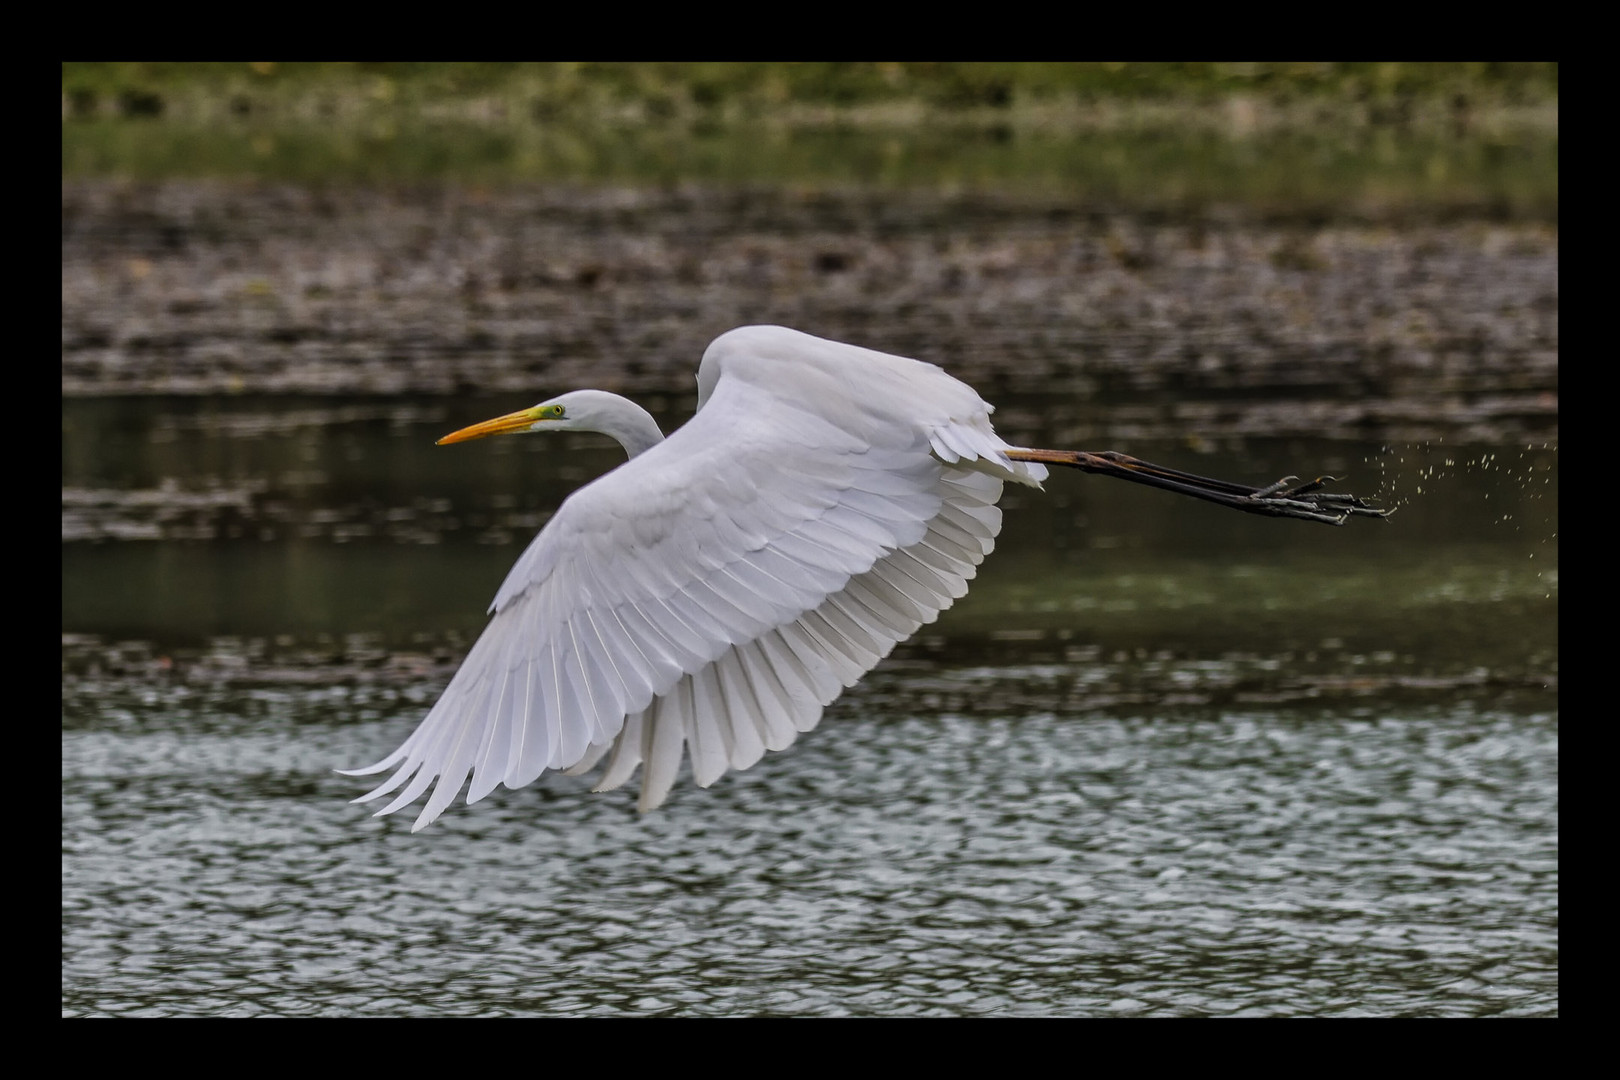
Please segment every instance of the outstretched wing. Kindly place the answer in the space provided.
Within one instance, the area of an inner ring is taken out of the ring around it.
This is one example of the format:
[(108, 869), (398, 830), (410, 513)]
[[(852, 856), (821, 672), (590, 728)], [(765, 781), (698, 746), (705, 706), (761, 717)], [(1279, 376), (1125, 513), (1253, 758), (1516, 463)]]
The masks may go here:
[(796, 399), (740, 374), (720, 379), (694, 418), (667, 440), (571, 495), (521, 557), (495, 598), (493, 617), (439, 701), (398, 751), (356, 774), (396, 771), (360, 802), (398, 793), (379, 813), (393, 813), (434, 788), (412, 831), (435, 820), (471, 776), (469, 804), (503, 783), (515, 789), (533, 782), (545, 769), (583, 771), (613, 751), (599, 791), (621, 785), (643, 764), (642, 810), (661, 804), (689, 747), (696, 781), (706, 787), (729, 768), (745, 768), (815, 725), (822, 708), (963, 592), (999, 532), (1002, 477), (1036, 483), (1045, 470), (1007, 461), (977, 395), (929, 365), (916, 365), (968, 394), (977, 409), (920, 423), (857, 404), (858, 395)]

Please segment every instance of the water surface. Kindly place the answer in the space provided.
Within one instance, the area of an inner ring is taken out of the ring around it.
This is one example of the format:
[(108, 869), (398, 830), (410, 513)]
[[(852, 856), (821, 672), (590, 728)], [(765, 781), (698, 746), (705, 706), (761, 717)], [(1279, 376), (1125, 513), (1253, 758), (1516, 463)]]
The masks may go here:
[[(434, 449), (437, 434), (513, 406), (504, 400), (280, 398), (148, 398), (64, 400), (63, 1009), (66, 1015), (1495, 1015), (1557, 1012), (1557, 574), (1555, 445), (1231, 439), (1203, 445), (1147, 437), (1117, 448), (1200, 472), (1259, 479), (1316, 468), (1400, 508), (1393, 519), (1336, 529), (1251, 517), (1077, 474), (1008, 497), (1004, 536), (967, 598), (897, 651), (792, 748), (701, 791), (684, 778), (660, 813), (637, 816), (632, 793), (589, 795), (587, 779), (556, 777), (450, 811), (423, 834), (346, 802), (367, 785), (331, 772), (390, 751), (428, 708), (483, 623), (482, 611), (509, 565), (564, 494), (618, 458), (601, 440), (532, 438)], [(1010, 437), (1064, 445), (1042, 401), (1003, 399)], [(657, 411), (677, 423), (691, 402), (670, 398)]]

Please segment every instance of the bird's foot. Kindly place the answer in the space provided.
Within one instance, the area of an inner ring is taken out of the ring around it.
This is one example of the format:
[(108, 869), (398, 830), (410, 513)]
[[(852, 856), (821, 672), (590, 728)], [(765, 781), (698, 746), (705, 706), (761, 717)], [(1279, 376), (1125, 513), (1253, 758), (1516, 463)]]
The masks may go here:
[(1394, 511), (1375, 507), (1355, 495), (1322, 490), (1336, 478), (1326, 475), (1302, 484), (1297, 476), (1289, 476), (1262, 488), (1213, 479), (1154, 464), (1117, 452), (1056, 451), (1018, 448), (1008, 452), (1012, 459), (1066, 466), (1175, 492), (1251, 513), (1341, 525), (1353, 516), (1386, 518)]

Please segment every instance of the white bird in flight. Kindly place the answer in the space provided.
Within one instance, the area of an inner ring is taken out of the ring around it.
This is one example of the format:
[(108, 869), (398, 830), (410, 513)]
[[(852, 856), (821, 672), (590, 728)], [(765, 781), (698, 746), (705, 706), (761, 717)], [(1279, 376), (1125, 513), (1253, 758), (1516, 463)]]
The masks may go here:
[(642, 768), (640, 810), (656, 809), (672, 790), (684, 750), (698, 786), (707, 787), (729, 769), (746, 769), (816, 726), (824, 708), (904, 640), (963, 595), (1002, 527), (998, 499), (1007, 480), (1040, 488), (1050, 463), (1139, 482), (1255, 513), (1340, 524), (1350, 515), (1386, 516), (1353, 496), (1321, 491), (1329, 477), (1299, 485), (1293, 477), (1262, 488), (1210, 480), (1112, 452), (1050, 451), (1009, 446), (990, 425), (991, 404), (935, 365), (771, 326), (749, 326), (723, 333), (706, 349), (698, 371), (698, 412), (667, 440), (646, 410), (615, 394), (584, 389), (451, 433), (440, 444), (508, 433), (586, 429), (617, 438), (631, 459), (570, 495), (518, 560), (494, 599), (491, 620), (435, 706), (398, 750), (352, 776), (397, 770), (357, 803), (399, 792), (377, 814), (392, 814), (435, 787), (411, 831), (435, 821), (471, 777), (466, 802), (476, 803), (500, 784), (522, 789), (548, 769), (580, 775), (612, 753), (595, 791), (617, 789)]

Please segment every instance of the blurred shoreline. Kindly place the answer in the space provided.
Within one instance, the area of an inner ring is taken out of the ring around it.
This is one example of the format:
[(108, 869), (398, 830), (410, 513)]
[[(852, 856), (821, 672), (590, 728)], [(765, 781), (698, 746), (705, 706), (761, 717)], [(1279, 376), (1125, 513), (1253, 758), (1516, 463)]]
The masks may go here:
[(319, 185), (574, 183), (605, 186), (734, 185), (1028, 193), (1097, 211), (1156, 213), (1191, 218), (1231, 205), (1294, 218), (1557, 220), (1558, 69), (1547, 63), (578, 63), (486, 64), (73, 63), (62, 66), (63, 177), (158, 180), (216, 178)]
[(63, 394), (70, 396), (174, 394), (515, 394), (527, 399), (586, 384), (632, 394), (688, 394), (705, 345), (736, 324), (775, 323), (939, 363), (993, 400), (1035, 393), (1074, 400), (1082, 427), (1088, 401), (1150, 434), (1193, 428), (1210, 435), (1557, 438), (1558, 237), (1556, 224), (1469, 219), (1398, 226), (1378, 222), (1279, 223), (1239, 211), (1180, 220), (1088, 211), (1065, 200), (1017, 195), (685, 185), (666, 189), (563, 185), (386, 189), (201, 181), (75, 180), (63, 182)]

